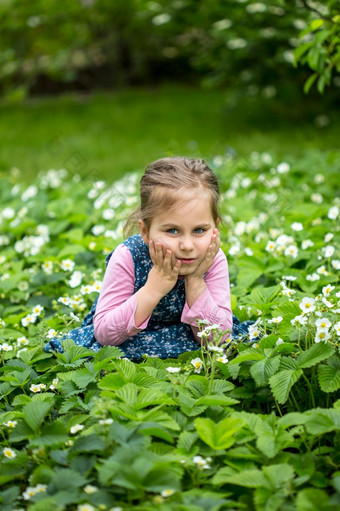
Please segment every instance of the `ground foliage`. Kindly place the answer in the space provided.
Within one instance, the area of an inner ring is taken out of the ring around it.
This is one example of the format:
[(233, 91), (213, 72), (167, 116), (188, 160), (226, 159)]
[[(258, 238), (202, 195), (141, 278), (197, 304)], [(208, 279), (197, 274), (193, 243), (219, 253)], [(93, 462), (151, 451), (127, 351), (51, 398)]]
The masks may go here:
[[(279, 92), (283, 98), (296, 93), (310, 75), (305, 90), (316, 85), (321, 93), (335, 77), (334, 85), (339, 87), (339, 54), (340, 0), (329, 0), (321, 2), (306, 0), (273, 0), (260, 2), (252, 0), (207, 1), (201, 0), (117, 0), (113, 2), (106, 0), (82, 0), (61, 4), (57, 0), (28, 2), (20, 0), (5, 0), (0, 9), (1, 34), (0, 49), (0, 90), (8, 101), (15, 102), (32, 93), (54, 92), (69, 88), (87, 90), (103, 87), (142, 84), (152, 84), (157, 80), (201, 81), (205, 86), (235, 87), (245, 95), (271, 97)], [(303, 69), (293, 69), (293, 62), (303, 64)]]
[(117, 183), (81, 181), (80, 177), (59, 169), (43, 173), (28, 187), (20, 183), (15, 169), (1, 180), (0, 328), (2, 365), (0, 374), (2, 446), (0, 456), (0, 509), (61, 510), (81, 511), (134, 509), (139, 510), (184, 511), (240, 509), (262, 511), (335, 511), (340, 505), (339, 430), (340, 426), (339, 287), (339, 201), (336, 197), (340, 153), (309, 153), (299, 160), (274, 161), (270, 154), (253, 153), (247, 160), (218, 155), (210, 163), (220, 178), (222, 193), (222, 245), (229, 259), (233, 309), (238, 318), (255, 320), (246, 342), (229, 342), (222, 351), (216, 345), (222, 333), (212, 326), (201, 323), (203, 337), (213, 332), (214, 340), (209, 347), (169, 361), (146, 357), (139, 365), (124, 359), (118, 347), (105, 347), (96, 354), (66, 339), (63, 353), (50, 354), (41, 350), (47, 341), (77, 326), (100, 289), (105, 255), (122, 240), (123, 221), (137, 202), (138, 174), (129, 174)]

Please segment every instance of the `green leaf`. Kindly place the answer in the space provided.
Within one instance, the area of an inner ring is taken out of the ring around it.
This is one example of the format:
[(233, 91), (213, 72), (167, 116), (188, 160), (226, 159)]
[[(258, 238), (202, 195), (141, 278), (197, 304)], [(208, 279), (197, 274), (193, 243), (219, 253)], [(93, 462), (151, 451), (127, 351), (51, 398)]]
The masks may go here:
[(96, 380), (96, 374), (94, 371), (93, 364), (85, 364), (87, 367), (76, 370), (73, 375), (72, 380), (77, 386), (78, 388), (82, 389), (86, 388), (89, 384), (90, 383)]
[(149, 389), (144, 389), (139, 393), (135, 407), (138, 410), (145, 408), (151, 405), (165, 404), (170, 405), (175, 405), (175, 402), (166, 394), (155, 388), (151, 388)]
[(125, 359), (114, 360), (114, 365), (117, 371), (126, 383), (131, 382), (136, 372), (136, 368), (134, 364), (130, 361)]
[(297, 497), (296, 503), (297, 507), (297, 511), (332, 511), (332, 508), (329, 503), (329, 498), (325, 491), (319, 489), (313, 488), (308, 488), (302, 490), (298, 492)]
[(313, 31), (317, 30), (322, 27), (325, 21), (324, 20), (324, 19), (314, 19), (310, 24), (309, 26), (312, 32)]
[(325, 409), (317, 408), (304, 413), (307, 417), (305, 424), (308, 432), (314, 435), (321, 435), (331, 431), (340, 431), (340, 409)]
[(131, 383), (129, 383), (122, 386), (118, 391), (117, 389), (116, 395), (123, 401), (127, 404), (131, 406), (135, 405), (137, 401), (138, 388), (135, 384)]
[(46, 401), (35, 401), (37, 402), (32, 401), (31, 403), (26, 404), (23, 408), (23, 414), (25, 421), (28, 425), (33, 431), (38, 432), (43, 421), (46, 416), (49, 412), (53, 404), (52, 402)]
[(249, 488), (256, 488), (263, 487), (265, 488), (269, 486), (269, 483), (265, 477), (261, 470), (244, 470), (240, 473), (229, 476), (224, 477), (224, 483), (237, 485)]
[(91, 452), (95, 451), (97, 452), (104, 453), (106, 447), (105, 442), (102, 438), (95, 434), (91, 434), (87, 435), (84, 435), (77, 438), (74, 443), (70, 450), (70, 451)]
[(198, 436), (196, 432), (183, 431), (179, 436), (177, 446), (177, 448), (182, 449), (183, 449), (188, 453), (190, 453), (192, 447), (197, 440)]
[(251, 375), (255, 381), (258, 386), (263, 386), (268, 385), (268, 381), (270, 377), (274, 375), (277, 371), (279, 367), (281, 356), (276, 356), (273, 358), (266, 358), (257, 362), (251, 366), (250, 371)]
[(255, 361), (262, 360), (266, 358), (264, 354), (262, 349), (258, 348), (250, 348), (243, 351), (234, 359), (230, 362), (229, 362), (228, 366), (232, 366), (240, 363), (246, 361)]
[(327, 365), (321, 363), (318, 368), (318, 377), (319, 383), (321, 390), (328, 393), (337, 391), (340, 387), (340, 360), (338, 356), (333, 356), (327, 361)]
[(297, 357), (296, 361), (299, 368), (307, 368), (311, 367), (324, 360), (330, 357), (334, 354), (334, 348), (332, 345), (325, 342), (321, 342), (311, 346), (308, 350), (303, 352)]
[(119, 374), (115, 373), (113, 374), (109, 374), (105, 376), (99, 381), (98, 386), (101, 389), (106, 390), (110, 390), (114, 391), (120, 389), (126, 383), (122, 376)]
[(303, 89), (305, 94), (307, 94), (312, 86), (313, 84), (316, 80), (318, 76), (318, 73), (313, 73), (306, 81), (304, 85), (304, 89)]
[(41, 431), (41, 436), (31, 439), (29, 444), (32, 448), (45, 446), (56, 447), (66, 444), (65, 443), (68, 439), (68, 431), (64, 423), (63, 424), (60, 420), (56, 420), (50, 423), (46, 423), (43, 427)]
[(269, 483), (270, 487), (274, 490), (281, 487), (285, 486), (293, 480), (294, 476), (294, 470), (292, 466), (288, 464), (282, 464), (272, 465), (263, 467), (263, 473)]
[(77, 488), (82, 486), (87, 483), (87, 479), (82, 475), (78, 472), (67, 468), (65, 469), (58, 469), (56, 474), (50, 483), (49, 488), (49, 492), (53, 494), (54, 493), (76, 487)]
[(278, 403), (283, 404), (287, 401), (290, 391), (292, 387), (297, 381), (304, 372), (300, 369), (290, 369), (286, 370), (280, 371), (270, 378), (269, 381), (270, 387), (273, 394)]
[(216, 450), (226, 449), (234, 443), (233, 435), (245, 425), (245, 421), (240, 418), (232, 418), (228, 417), (220, 422), (216, 425), (211, 419), (199, 418), (194, 421), (196, 429), (201, 439), (211, 447)]
[(209, 396), (204, 396), (197, 400), (195, 406), (203, 405), (210, 406), (229, 406), (240, 403), (239, 402), (239, 400), (227, 396), (219, 395), (221, 396), (215, 395), (211, 395)]

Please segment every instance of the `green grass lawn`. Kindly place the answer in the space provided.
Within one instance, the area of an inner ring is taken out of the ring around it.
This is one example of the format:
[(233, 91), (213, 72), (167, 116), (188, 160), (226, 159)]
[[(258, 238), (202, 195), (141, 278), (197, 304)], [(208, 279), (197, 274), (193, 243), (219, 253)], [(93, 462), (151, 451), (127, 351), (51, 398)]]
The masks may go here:
[(133, 88), (112, 92), (98, 92), (88, 96), (73, 94), (50, 98), (30, 99), (20, 106), (0, 107), (0, 172), (6, 173), (13, 167), (18, 167), (22, 172), (23, 180), (28, 181), (41, 170), (65, 167), (73, 173), (79, 172), (83, 176), (105, 177), (112, 181), (128, 171), (144, 168), (151, 160), (173, 154), (188, 155), (205, 158), (224, 153), (227, 148), (233, 148), (237, 154), (246, 156), (253, 151), (266, 151), (279, 156), (291, 155), (298, 156), (309, 148), (328, 150), (338, 147), (340, 121), (334, 113), (327, 113), (330, 121), (328, 126), (321, 128), (316, 126), (314, 118), (324, 114), (323, 99), (310, 110), (302, 103), (299, 108), (287, 102), (283, 105), (272, 99), (250, 99), (234, 102), (231, 94), (226, 91), (206, 91), (180, 85), (167, 84), (153, 89)]

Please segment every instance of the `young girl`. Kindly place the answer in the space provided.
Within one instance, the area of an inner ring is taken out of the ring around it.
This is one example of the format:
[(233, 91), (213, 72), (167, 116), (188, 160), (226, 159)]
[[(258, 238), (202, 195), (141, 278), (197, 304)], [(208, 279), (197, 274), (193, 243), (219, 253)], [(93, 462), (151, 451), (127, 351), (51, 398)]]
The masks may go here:
[[(140, 182), (140, 207), (128, 219), (126, 231), (138, 226), (140, 234), (130, 236), (107, 256), (105, 273), (101, 292), (81, 326), (67, 334), (75, 343), (97, 351), (104, 345), (119, 346), (130, 360), (140, 360), (144, 354), (164, 358), (173, 358), (184, 352), (198, 350), (201, 344), (196, 319), (204, 319), (213, 324), (218, 324), (222, 330), (232, 330), (233, 317), (231, 310), (227, 259), (221, 249), (218, 228), (220, 217), (218, 208), (219, 190), (217, 178), (209, 167), (201, 160), (178, 157), (159, 159), (148, 166)], [(54, 339), (45, 346), (46, 351), (56, 350), (62, 351), (60, 340)], [(237, 324), (235, 334), (245, 333), (235, 319)]]

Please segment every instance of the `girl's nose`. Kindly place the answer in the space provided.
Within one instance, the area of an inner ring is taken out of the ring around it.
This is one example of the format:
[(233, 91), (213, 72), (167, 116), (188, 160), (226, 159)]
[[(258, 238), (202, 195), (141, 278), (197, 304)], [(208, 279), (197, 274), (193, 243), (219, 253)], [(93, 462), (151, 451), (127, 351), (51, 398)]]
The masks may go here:
[(180, 249), (184, 251), (189, 251), (193, 250), (194, 246), (194, 244), (192, 239), (189, 235), (189, 237), (183, 237), (180, 241)]

